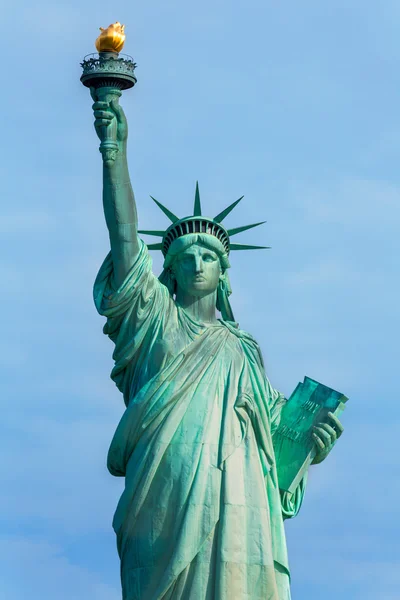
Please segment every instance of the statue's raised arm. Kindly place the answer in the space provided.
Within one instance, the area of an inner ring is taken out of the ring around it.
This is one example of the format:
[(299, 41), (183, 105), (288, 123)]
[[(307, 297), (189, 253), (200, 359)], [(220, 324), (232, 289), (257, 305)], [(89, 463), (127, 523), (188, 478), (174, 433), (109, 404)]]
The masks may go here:
[(109, 140), (112, 135), (118, 147), (114, 160), (107, 160), (103, 154), (103, 203), (105, 218), (109, 233), (114, 271), (114, 279), (117, 286), (121, 285), (140, 251), (140, 245), (137, 233), (137, 216), (136, 205), (129, 174), (127, 159), (127, 149), (128, 127), (126, 116), (115, 95), (111, 101), (98, 100), (96, 89), (91, 88), (91, 94), (94, 101), (93, 108), (95, 119), (94, 125), (99, 138), (102, 143), (105, 137)]

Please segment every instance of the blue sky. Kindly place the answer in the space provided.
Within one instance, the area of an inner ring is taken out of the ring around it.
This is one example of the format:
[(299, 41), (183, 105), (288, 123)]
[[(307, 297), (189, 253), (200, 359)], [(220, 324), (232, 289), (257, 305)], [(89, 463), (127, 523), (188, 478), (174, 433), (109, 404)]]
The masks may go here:
[[(272, 251), (232, 255), (232, 303), (238, 322), (259, 339), (271, 383), (287, 395), (306, 374), (347, 394), (351, 398), (343, 417), (345, 433), (327, 462), (312, 469), (305, 501), (299, 517), (287, 525), (294, 600), (392, 600), (400, 598), (399, 498), (399, 413), (398, 382), (400, 214), (400, 3), (393, 1), (288, 2), (221, 0), (192, 3), (179, 0), (112, 4), (104, 1), (22, 2), (2, 6), (3, 24), (2, 160), (0, 164), (2, 187), (0, 276), (3, 284), (0, 350), (2, 414), (2, 443), (0, 515), (0, 592), (8, 600), (120, 599), (118, 563), (111, 520), (123, 482), (108, 475), (104, 464), (109, 443), (123, 410), (122, 398), (109, 378), (112, 344), (102, 333), (102, 319), (96, 314), (91, 295), (93, 279), (109, 246), (101, 207), (101, 159), (93, 126), (89, 93), (79, 82), (81, 58), (93, 50), (98, 28), (118, 19), (127, 25), (126, 51), (138, 62), (138, 85), (122, 97), (130, 125), (129, 160), (142, 228), (161, 228), (168, 223), (149, 198), (150, 193), (182, 216), (190, 211), (198, 178), (204, 210), (214, 214), (245, 193), (245, 198), (226, 222), (229, 227), (266, 219), (266, 226), (240, 235), (240, 241), (272, 245)], [(154, 267), (158, 273), (162, 262), (155, 256)]]

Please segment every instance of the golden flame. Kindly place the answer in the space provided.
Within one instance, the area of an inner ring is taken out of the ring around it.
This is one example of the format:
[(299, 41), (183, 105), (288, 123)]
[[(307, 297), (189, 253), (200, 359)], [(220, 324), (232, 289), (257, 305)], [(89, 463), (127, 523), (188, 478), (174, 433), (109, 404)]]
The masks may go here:
[(120, 22), (116, 22), (105, 29), (100, 26), (100, 31), (102, 32), (96, 40), (95, 45), (98, 52), (114, 52), (118, 53), (122, 50), (125, 40), (124, 26)]

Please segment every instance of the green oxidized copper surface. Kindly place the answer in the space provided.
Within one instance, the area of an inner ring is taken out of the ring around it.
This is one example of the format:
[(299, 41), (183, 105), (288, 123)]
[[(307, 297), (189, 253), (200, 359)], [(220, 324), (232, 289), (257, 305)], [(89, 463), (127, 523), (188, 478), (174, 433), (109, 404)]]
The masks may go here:
[(162, 242), (155, 244), (147, 244), (148, 248), (154, 250), (161, 250), (164, 256), (168, 255), (168, 250), (172, 242), (176, 239), (185, 235), (193, 233), (206, 233), (216, 237), (220, 240), (227, 254), (232, 250), (269, 249), (269, 247), (243, 244), (234, 244), (230, 243), (230, 237), (263, 224), (265, 221), (226, 230), (221, 223), (236, 206), (242, 200), (243, 196), (229, 206), (213, 218), (203, 216), (202, 212), (198, 182), (197, 181), (196, 186), (193, 215), (185, 218), (179, 218), (161, 203), (151, 196), (152, 199), (173, 223), (165, 231), (159, 230), (137, 230), (140, 233), (152, 236), (163, 237)]
[[(156, 201), (172, 223), (167, 229), (142, 232), (162, 239), (155, 247), (165, 253), (164, 271), (156, 278), (147, 246), (138, 235), (138, 217), (127, 165), (127, 121), (119, 102), (122, 87), (91, 85), (96, 130), (103, 159), (103, 204), (111, 247), (95, 281), (94, 296), (97, 311), (107, 319), (104, 330), (115, 345), (113, 356), (115, 363), (111, 376), (121, 392), (126, 406), (108, 453), (108, 468), (113, 475), (125, 477), (125, 488), (117, 507), (113, 522), (121, 564), (123, 600), (290, 600), (289, 570), (283, 521), (298, 514), (306, 487), (308, 464), (295, 467), (303, 470), (291, 491), (280, 489), (278, 474), (294, 466), (284, 463), (288, 455), (280, 447), (287, 400), (268, 382), (258, 342), (235, 322), (230, 304), (229, 251), (256, 248), (251, 244), (231, 244), (231, 237), (260, 223), (227, 229), (221, 223), (239, 201), (212, 218), (202, 216), (199, 189), (196, 185), (193, 215), (181, 219)], [(311, 419), (308, 443), (313, 439), (313, 464), (319, 463), (327, 456), (344, 429), (335, 415), (326, 410), (318, 420)]]
[[(121, 94), (121, 90), (128, 89), (134, 86), (137, 80), (134, 73), (136, 65), (131, 57), (126, 55), (122, 56), (116, 52), (101, 52), (98, 54), (87, 55), (81, 64), (83, 71), (81, 78), (81, 82), (91, 90), (91, 94), (93, 98), (108, 103), (117, 100)], [(100, 135), (101, 141), (99, 149), (102, 155), (106, 165), (110, 166), (116, 159), (119, 147), (116, 141), (117, 128), (116, 123), (108, 123), (102, 126)]]
[(283, 407), (279, 426), (275, 435), (274, 449), (278, 468), (278, 478), (280, 489), (293, 493), (315, 456), (316, 450), (313, 438), (313, 428), (328, 418), (329, 411), (338, 417), (344, 409), (348, 398), (342, 394), (306, 376), (304, 382), (299, 384)]
[(134, 86), (137, 80), (134, 73), (136, 65), (131, 57), (127, 55), (122, 56), (112, 52), (103, 52), (105, 53), (87, 55), (83, 60), (81, 64), (83, 72), (81, 78), (81, 82), (87, 87), (114, 87), (120, 90), (128, 89)]

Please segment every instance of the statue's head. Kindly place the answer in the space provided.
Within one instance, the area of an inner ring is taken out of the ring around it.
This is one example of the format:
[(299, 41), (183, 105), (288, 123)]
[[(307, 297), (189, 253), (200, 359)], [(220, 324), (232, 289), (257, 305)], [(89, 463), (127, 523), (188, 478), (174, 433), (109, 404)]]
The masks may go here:
[(204, 233), (192, 233), (183, 236), (173, 241), (168, 250), (163, 267), (168, 273), (170, 292), (175, 294), (179, 289), (185, 293), (199, 297), (203, 297), (217, 291), (218, 287), (227, 281), (226, 270), (230, 267), (228, 256), (222, 243), (212, 235)]
[(152, 198), (171, 221), (172, 225), (165, 231), (151, 231), (139, 230), (139, 233), (154, 235), (162, 237), (162, 243), (148, 244), (148, 248), (162, 250), (165, 258), (164, 270), (160, 277), (160, 281), (167, 286), (172, 296), (180, 291), (196, 296), (201, 297), (217, 292), (216, 299), (216, 305), (224, 320), (234, 320), (228, 298), (231, 292), (227, 271), (230, 266), (228, 256), (231, 250), (243, 250), (263, 248), (259, 246), (253, 246), (230, 243), (230, 237), (262, 223), (258, 223), (227, 230), (220, 224), (223, 220), (239, 202), (241, 198), (229, 206), (214, 218), (202, 217), (198, 184), (196, 190), (193, 216), (180, 219), (159, 202)]

